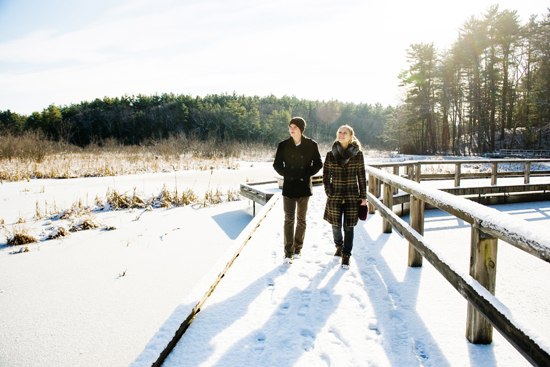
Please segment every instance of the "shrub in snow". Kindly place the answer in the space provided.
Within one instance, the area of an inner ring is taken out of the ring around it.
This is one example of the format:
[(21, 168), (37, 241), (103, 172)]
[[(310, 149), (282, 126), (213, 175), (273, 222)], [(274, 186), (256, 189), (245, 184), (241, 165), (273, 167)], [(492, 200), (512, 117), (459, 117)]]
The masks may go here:
[(52, 233), (50, 233), (47, 237), (47, 239), (56, 239), (62, 237), (64, 237), (70, 234), (69, 230), (66, 227), (60, 226), (53, 229)]
[(100, 227), (100, 224), (96, 222), (93, 218), (89, 217), (80, 220), (71, 224), (70, 228), (69, 229), (70, 232), (74, 232), (98, 228)]
[(37, 238), (31, 234), (29, 232), (28, 228), (20, 225), (18, 225), (13, 227), (11, 231), (6, 230), (7, 246), (17, 246), (32, 243), (38, 242)]

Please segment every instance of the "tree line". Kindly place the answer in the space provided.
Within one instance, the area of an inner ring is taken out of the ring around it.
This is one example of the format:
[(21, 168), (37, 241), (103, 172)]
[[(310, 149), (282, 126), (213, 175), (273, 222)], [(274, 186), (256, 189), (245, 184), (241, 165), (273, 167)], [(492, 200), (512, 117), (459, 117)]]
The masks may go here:
[(203, 97), (193, 97), (189, 95), (176, 95), (171, 93), (159, 95), (142, 95), (97, 99), (63, 107), (51, 105), (39, 112), (34, 112), (29, 116), (21, 116), (8, 110), (0, 112), (0, 128), (5, 132), (20, 134), (26, 131), (39, 131), (52, 139), (83, 147), (92, 143), (98, 144), (109, 139), (114, 139), (121, 144), (130, 145), (146, 144), (152, 140), (164, 139), (179, 134), (200, 140), (213, 139), (222, 142), (234, 141), (273, 144), (288, 136), (288, 123), (292, 116), (302, 116), (307, 122), (306, 135), (320, 141), (332, 141), (339, 125), (348, 124), (355, 129), (360, 140), (368, 146), (383, 148), (382, 137), (386, 120), (393, 113), (393, 108), (379, 105), (344, 103), (336, 101), (323, 102), (306, 100), (287, 96), (279, 98), (272, 95), (264, 97), (229, 94), (216, 94)]
[(526, 24), (520, 24), (517, 11), (502, 10), (496, 4), (479, 17), (473, 16), (464, 22), (455, 41), (450, 49), (438, 52), (433, 44), (413, 44), (407, 51), (409, 68), (400, 73), (401, 86), (407, 91), (403, 105), (398, 106), (386, 129), (386, 138), (402, 151), (426, 154), (448, 153), (460, 155), (485, 153), (505, 148), (549, 149), (550, 117), (550, 11), (539, 20), (533, 15)]

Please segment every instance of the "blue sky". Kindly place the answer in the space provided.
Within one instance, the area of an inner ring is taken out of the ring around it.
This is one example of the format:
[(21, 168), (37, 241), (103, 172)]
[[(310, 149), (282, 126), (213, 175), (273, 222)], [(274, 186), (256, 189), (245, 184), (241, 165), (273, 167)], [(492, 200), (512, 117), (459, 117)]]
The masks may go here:
[[(480, 0), (446, 1), (285, 0), (271, 1), (236, 0), (181, 1), (161, 0), (90, 0), (0, 0), (0, 109), (26, 114), (41, 110), (51, 104), (62, 105), (109, 96), (173, 93), (200, 96), (225, 92), (249, 95), (293, 95), (303, 99), (393, 105), (399, 104), (398, 73), (407, 68), (406, 49), (413, 43), (434, 43), (441, 51), (456, 39), (458, 29), (469, 16), (481, 14), (497, 1)], [(517, 1), (499, 1), (501, 9), (518, 10), (522, 24), (533, 14), (546, 14), (548, 4), (541, 0)]]

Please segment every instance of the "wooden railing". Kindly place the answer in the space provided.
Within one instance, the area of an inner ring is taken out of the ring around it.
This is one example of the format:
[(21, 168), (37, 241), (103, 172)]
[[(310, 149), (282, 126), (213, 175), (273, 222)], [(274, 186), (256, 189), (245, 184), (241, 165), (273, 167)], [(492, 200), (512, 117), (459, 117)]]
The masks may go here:
[[(549, 163), (550, 159), (477, 159), (473, 160), (452, 160), (432, 161), (428, 160), (422, 161), (390, 162), (392, 163), (371, 164), (372, 167), (381, 168), (392, 168), (394, 174), (405, 176), (412, 180), (419, 182), (422, 180), (443, 180), (454, 179), (455, 187), (459, 187), (461, 179), (468, 179), (491, 178), (491, 185), (496, 185), (498, 177), (524, 177), (524, 183), (529, 184), (531, 176), (550, 176), (550, 170), (538, 171), (531, 171), (531, 165), (534, 163)], [(436, 165), (455, 165), (454, 173), (444, 173), (422, 174), (422, 166), (433, 166)], [(483, 173), (463, 173), (461, 167), (466, 164), (491, 164), (491, 172)], [(523, 171), (511, 172), (498, 172), (498, 164), (512, 164), (515, 163), (524, 165)]]
[[(542, 348), (539, 343), (511, 321), (506, 315), (506, 311), (495, 296), (495, 288), (497, 261), (497, 243), (499, 239), (520, 249), (546, 262), (550, 262), (550, 230), (516, 218), (511, 221), (510, 216), (479, 204), (429, 187), (368, 165), (366, 169), (369, 175), (369, 187), (368, 200), (372, 209), (377, 209), (383, 218), (382, 232), (389, 233), (394, 228), (409, 241), (409, 252), (408, 265), (412, 267), (422, 266), (423, 257), (427, 259), (468, 302), (466, 334), (469, 342), (487, 344), (492, 342), (492, 331), (494, 326), (531, 364), (538, 366), (550, 366), (550, 352)], [(461, 272), (442, 260), (423, 237), (425, 202), (471, 224), (471, 260), (469, 274)], [(410, 196), (410, 219), (408, 224), (393, 212), (393, 196), (396, 189), (407, 192)], [(378, 199), (379, 195), (373, 194), (371, 182), (381, 182), (383, 186), (383, 203)]]

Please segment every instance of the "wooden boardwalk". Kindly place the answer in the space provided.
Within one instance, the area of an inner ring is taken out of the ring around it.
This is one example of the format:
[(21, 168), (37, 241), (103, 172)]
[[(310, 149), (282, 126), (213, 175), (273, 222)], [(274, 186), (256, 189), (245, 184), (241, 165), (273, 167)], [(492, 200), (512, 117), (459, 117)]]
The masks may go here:
[[(163, 338), (168, 341), (194, 304), (209, 293), (190, 327), (163, 360), (165, 367), (186, 365), (229, 366), (237, 358), (243, 365), (268, 365), (307, 366), (325, 364), (353, 366), (371, 365), (401, 367), (419, 365), (419, 360), (437, 366), (503, 365), (526, 366), (531, 365), (498, 333), (489, 347), (470, 344), (465, 337), (467, 302), (433, 267), (411, 268), (407, 266), (408, 241), (396, 232), (382, 233), (382, 217), (375, 213), (357, 227), (352, 266), (349, 271), (342, 271), (332, 257), (333, 246), (329, 227), (320, 217), (325, 198), (321, 187), (317, 187), (308, 212), (308, 230), (303, 258), (288, 267), (282, 267), (282, 200), (270, 201), (257, 215), (239, 241), (246, 242), (246, 246), (233, 248), (239, 255), (223, 261), (231, 262), (235, 272), (214, 272), (202, 283), (207, 290), (209, 282), (218, 282), (214, 292), (196, 292), (185, 299), (180, 307), (161, 329), (157, 341)], [(438, 246), (457, 267), (468, 273), (470, 228), (465, 222), (455, 221), (451, 229), (446, 225), (452, 239), (467, 246), (452, 245)], [(162, 343), (152, 343), (132, 366), (151, 366), (161, 351)], [(441, 214), (428, 223), (426, 237), (437, 242), (441, 235), (433, 226), (450, 219), (447, 214)], [(499, 254), (499, 264), (503, 270), (515, 261), (516, 253), (504, 248)], [(341, 332), (354, 345), (333, 344), (335, 331)], [(529, 314), (530, 310), (520, 303), (508, 305), (512, 310)], [(525, 288), (520, 279), (507, 279), (501, 286), (511, 287), (508, 282), (516, 282), (515, 286)], [(543, 332), (550, 326), (549, 319), (535, 325)], [(324, 361), (320, 360), (317, 348), (322, 348)], [(437, 302), (431, 303), (433, 292), (437, 292)], [(349, 305), (356, 305), (353, 313), (349, 314)], [(465, 364), (455, 364), (455, 360), (464, 360)], [(549, 271), (542, 268), (541, 277)], [(430, 216), (441, 211), (429, 211)], [(285, 361), (279, 360), (285, 355), (289, 356)], [(284, 344), (289, 339), (297, 342)]]

